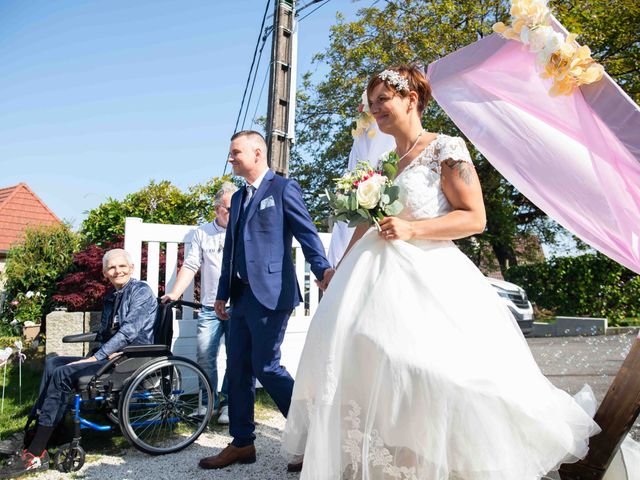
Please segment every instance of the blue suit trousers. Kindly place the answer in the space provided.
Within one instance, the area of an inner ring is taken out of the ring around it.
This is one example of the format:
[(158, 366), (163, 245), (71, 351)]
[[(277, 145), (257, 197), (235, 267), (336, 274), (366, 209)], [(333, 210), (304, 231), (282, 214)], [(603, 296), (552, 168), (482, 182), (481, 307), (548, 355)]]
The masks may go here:
[(230, 329), (227, 356), (227, 371), (229, 402), (230, 430), (234, 446), (240, 447), (252, 444), (255, 439), (254, 409), (255, 395), (255, 382), (257, 378), (276, 404), (282, 414), (286, 417), (288, 413), (293, 390), (294, 380), (284, 366), (280, 365), (281, 354), (280, 349), (283, 340), (291, 310), (270, 310), (258, 302), (249, 285), (243, 285), (240, 289), (233, 305), (230, 321)]

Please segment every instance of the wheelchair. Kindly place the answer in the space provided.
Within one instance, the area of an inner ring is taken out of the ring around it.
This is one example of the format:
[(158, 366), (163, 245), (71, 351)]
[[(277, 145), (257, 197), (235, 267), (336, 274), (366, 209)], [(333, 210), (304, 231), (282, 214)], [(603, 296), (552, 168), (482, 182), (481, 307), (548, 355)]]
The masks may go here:
[[(70, 443), (60, 447), (53, 458), (54, 466), (61, 472), (71, 472), (79, 470), (85, 462), (85, 453), (80, 444), (82, 430), (88, 428), (100, 431), (111, 431), (117, 425), (128, 442), (137, 449), (151, 455), (161, 455), (179, 451), (193, 443), (207, 427), (213, 412), (213, 393), (208, 377), (198, 364), (187, 358), (173, 355), (171, 351), (171, 341), (173, 334), (173, 307), (185, 306), (200, 308), (199, 304), (179, 300), (164, 304), (159, 302), (154, 328), (154, 344), (129, 346), (124, 348), (122, 354), (109, 361), (95, 375), (82, 377), (78, 380), (75, 391), (70, 399), (70, 410), (73, 417), (73, 438)], [(65, 336), (62, 341), (67, 343), (96, 341), (97, 332)], [(86, 419), (85, 414), (104, 413), (111, 424), (101, 425)]]

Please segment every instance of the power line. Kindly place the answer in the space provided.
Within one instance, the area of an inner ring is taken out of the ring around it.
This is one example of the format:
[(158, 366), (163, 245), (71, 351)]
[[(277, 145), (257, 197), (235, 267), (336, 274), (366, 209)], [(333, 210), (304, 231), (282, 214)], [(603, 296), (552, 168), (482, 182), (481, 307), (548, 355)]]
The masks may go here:
[[(258, 61), (254, 73), (254, 75), (246, 107), (245, 112), (242, 123), (241, 130), (244, 130), (244, 127), (250, 105), (259, 68), (263, 51), (266, 44), (266, 39), (268, 38), (268, 34), (266, 32), (262, 39), (262, 45), (259, 52)], [(260, 100), (258, 99), (258, 105)]]
[(269, 76), (269, 69), (267, 69), (264, 77), (263, 82), (258, 99), (256, 105), (256, 106), (252, 120), (251, 127), (250, 126), (251, 130), (256, 122), (257, 112), (259, 108), (261, 99), (263, 94), (266, 83)]
[[(256, 61), (256, 55), (258, 54), (258, 50), (269, 8), (271, 0), (267, 0), (265, 9), (256, 44), (250, 69), (244, 91), (240, 108), (234, 129), (234, 133), (238, 132), (237, 127), (238, 127), (244, 106), (248, 88), (251, 81), (251, 76), (254, 70), (254, 66)], [(223, 175), (225, 175), (228, 164), (228, 157), (225, 162), (225, 166), (223, 171)]]
[[(300, 22), (309, 16), (328, 3), (331, 0), (326, 0), (310, 12), (298, 20), (298, 22)], [(302, 7), (302, 8), (298, 10), (296, 15), (300, 13), (301, 11), (310, 6), (313, 4), (317, 3), (322, 0), (317, 0), (310, 2)]]

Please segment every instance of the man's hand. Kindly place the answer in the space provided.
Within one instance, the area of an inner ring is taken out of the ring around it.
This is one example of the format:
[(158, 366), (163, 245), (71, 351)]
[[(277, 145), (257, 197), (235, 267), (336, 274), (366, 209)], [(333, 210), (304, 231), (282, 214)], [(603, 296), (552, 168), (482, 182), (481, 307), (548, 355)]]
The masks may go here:
[(162, 302), (160, 303), (167, 303), (169, 302), (178, 300), (180, 297), (180, 295), (178, 295), (173, 292), (169, 292), (161, 297), (160, 301)]
[(95, 356), (91, 356), (91, 357), (86, 358), (69, 363), (69, 365), (72, 365), (85, 363), (96, 362), (98, 361), (96, 357)]
[(330, 282), (332, 278), (335, 273), (335, 269), (331, 268), (324, 270), (323, 279), (320, 281), (316, 280), (316, 283), (319, 288), (323, 291), (327, 289)]
[(214, 308), (216, 315), (217, 316), (219, 320), (228, 320), (230, 316), (226, 310), (226, 301), (224, 300), (216, 300), (214, 303)]

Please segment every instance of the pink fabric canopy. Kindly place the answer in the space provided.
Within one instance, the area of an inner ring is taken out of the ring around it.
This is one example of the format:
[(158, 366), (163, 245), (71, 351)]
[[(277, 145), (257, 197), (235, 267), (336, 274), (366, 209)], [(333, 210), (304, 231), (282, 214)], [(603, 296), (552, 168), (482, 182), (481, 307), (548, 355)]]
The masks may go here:
[[(429, 65), (427, 73), (433, 88), (434, 98), (467, 137), (498, 171), (529, 199), (550, 216), (593, 247), (639, 274), (640, 268), (640, 109), (617, 85), (609, 76), (591, 85), (582, 87), (570, 96), (551, 97), (548, 93), (552, 81), (540, 78), (533, 54), (522, 44), (493, 34)], [(562, 30), (561, 26), (556, 22), (554, 28)]]

